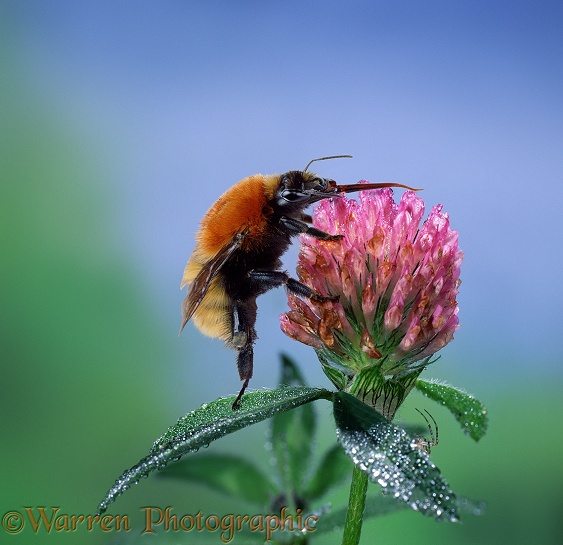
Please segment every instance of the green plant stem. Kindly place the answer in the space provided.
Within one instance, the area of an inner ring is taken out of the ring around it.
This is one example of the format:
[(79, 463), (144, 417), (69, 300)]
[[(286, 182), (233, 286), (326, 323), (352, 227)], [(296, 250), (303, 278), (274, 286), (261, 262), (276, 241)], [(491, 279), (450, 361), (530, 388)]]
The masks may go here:
[(352, 477), (348, 508), (345, 521), (342, 545), (358, 545), (361, 533), (368, 481), (368, 475), (356, 467), (354, 467)]

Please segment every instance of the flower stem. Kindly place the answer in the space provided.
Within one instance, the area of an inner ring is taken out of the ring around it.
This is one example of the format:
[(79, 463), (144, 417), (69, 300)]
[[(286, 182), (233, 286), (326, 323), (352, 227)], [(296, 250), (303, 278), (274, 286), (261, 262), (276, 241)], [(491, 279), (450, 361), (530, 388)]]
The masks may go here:
[(368, 481), (368, 475), (356, 467), (354, 467), (352, 477), (348, 508), (345, 521), (342, 545), (358, 545), (360, 538), (363, 519)]

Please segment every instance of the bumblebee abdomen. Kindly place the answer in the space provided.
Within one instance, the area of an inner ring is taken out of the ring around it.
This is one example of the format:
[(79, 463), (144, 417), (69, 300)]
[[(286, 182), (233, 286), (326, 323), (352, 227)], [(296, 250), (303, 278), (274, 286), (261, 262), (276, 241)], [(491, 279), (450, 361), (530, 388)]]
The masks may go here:
[(193, 316), (192, 320), (199, 331), (208, 336), (214, 338), (218, 338), (228, 343), (232, 341), (232, 320), (231, 303), (219, 277), (213, 280), (205, 296), (196, 310)]

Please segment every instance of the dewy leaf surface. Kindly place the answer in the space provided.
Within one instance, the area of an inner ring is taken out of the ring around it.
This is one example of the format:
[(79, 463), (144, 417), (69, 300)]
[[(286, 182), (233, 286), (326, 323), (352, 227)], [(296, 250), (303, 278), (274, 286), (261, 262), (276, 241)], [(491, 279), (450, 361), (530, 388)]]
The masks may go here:
[(411, 508), (436, 519), (454, 522), (458, 520), (455, 495), (438, 469), (430, 460), (428, 454), (418, 447), (416, 441), (402, 429), (394, 426), (376, 411), (347, 393), (339, 392), (334, 395), (334, 413), (337, 429), (337, 438), (347, 454), (358, 468), (367, 473), (371, 481), (380, 484), (384, 494), (393, 496), (396, 500), (407, 503)]
[(271, 390), (246, 393), (243, 397), (239, 409), (233, 412), (232, 407), (235, 396), (219, 399), (204, 405), (183, 417), (155, 442), (149, 454), (133, 467), (127, 470), (119, 477), (98, 506), (98, 513), (103, 513), (116, 498), (131, 486), (154, 471), (165, 467), (169, 462), (178, 460), (185, 454), (196, 451), (200, 448), (208, 445), (213, 441), (228, 434), (266, 419), (280, 412), (286, 411), (321, 398), (330, 399), (331, 395), (327, 390), (303, 387), (290, 387)]
[(488, 424), (487, 410), (483, 404), (471, 395), (458, 388), (445, 384), (434, 381), (419, 380), (416, 383), (416, 388), (428, 397), (440, 403), (449, 409), (460, 424), (464, 432), (477, 442), (480, 439), (485, 435)]

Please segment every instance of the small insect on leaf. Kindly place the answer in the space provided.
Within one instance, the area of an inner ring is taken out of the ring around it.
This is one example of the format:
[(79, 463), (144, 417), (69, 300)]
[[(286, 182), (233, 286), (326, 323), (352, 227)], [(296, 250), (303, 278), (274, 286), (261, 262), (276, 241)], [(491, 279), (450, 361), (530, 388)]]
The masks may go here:
[(434, 424), (434, 430), (432, 427), (428, 419), (423, 412), (416, 408), (415, 409), (424, 419), (428, 427), (430, 439), (420, 435), (417, 436), (414, 443), (419, 449), (423, 450), (429, 454), (431, 451), (431, 447), (438, 445), (439, 441), (438, 430), (438, 426), (433, 416), (424, 408), (424, 411), (430, 418)]

